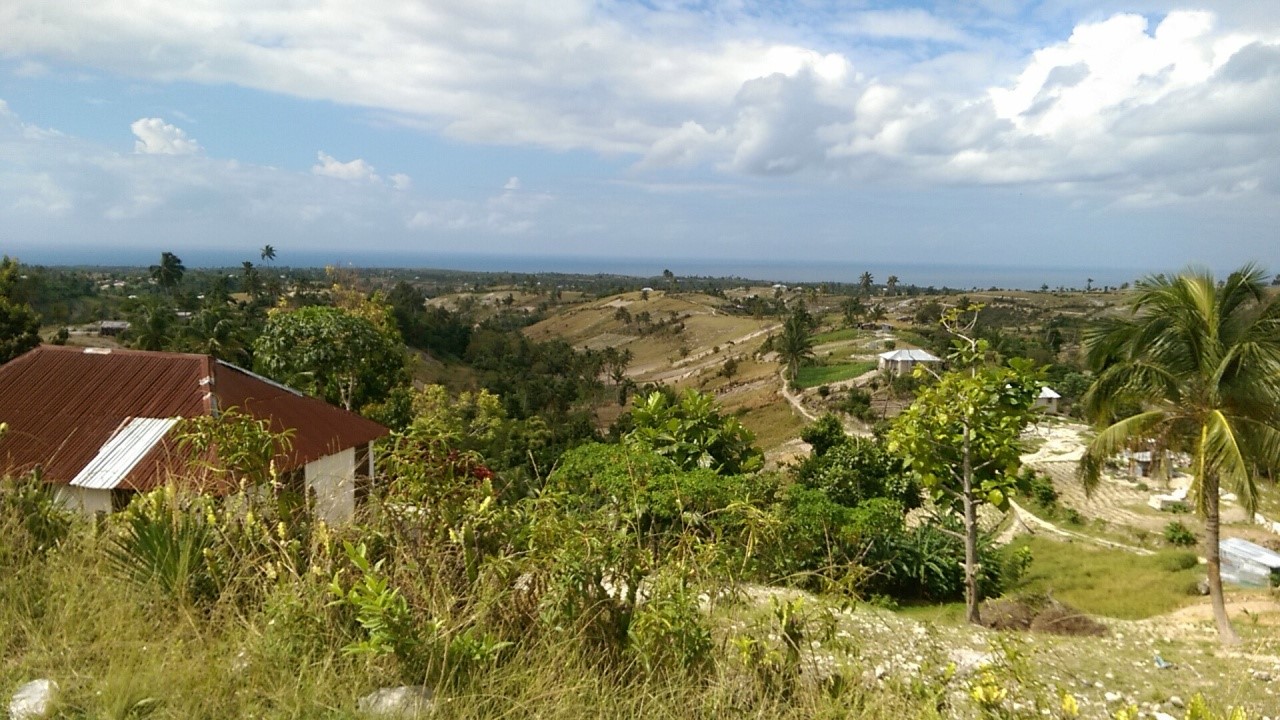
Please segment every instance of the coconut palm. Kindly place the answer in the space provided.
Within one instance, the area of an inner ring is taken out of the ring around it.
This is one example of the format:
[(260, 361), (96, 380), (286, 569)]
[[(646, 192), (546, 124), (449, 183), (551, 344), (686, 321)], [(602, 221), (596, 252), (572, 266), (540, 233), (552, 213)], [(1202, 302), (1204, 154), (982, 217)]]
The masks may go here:
[(874, 279), (872, 274), (868, 271), (864, 271), (861, 275), (859, 281), (859, 285), (863, 294), (866, 295), (870, 295), (872, 291)]
[(268, 262), (273, 262), (276, 257), (276, 252), (273, 246), (268, 244), (261, 249), (261, 260)]
[(180, 258), (171, 252), (163, 252), (160, 264), (150, 266), (149, 270), (152, 277), (161, 288), (167, 291), (171, 291), (179, 285), (185, 272), (185, 268)]
[(1218, 284), (1208, 270), (1190, 269), (1172, 278), (1158, 275), (1139, 281), (1130, 299), (1128, 315), (1098, 323), (1084, 336), (1090, 365), (1098, 375), (1084, 397), (1085, 408), (1101, 423), (1108, 423), (1090, 443), (1079, 467), (1086, 489), (1095, 488), (1107, 460), (1133, 443), (1148, 443), (1160, 457), (1168, 450), (1189, 453), (1194, 479), (1189, 496), (1205, 519), (1205, 551), (1208, 561), (1208, 581), (1215, 620), (1224, 643), (1238, 641), (1225, 611), (1220, 572), (1219, 487), (1232, 491), (1251, 518), (1258, 503), (1256, 478), (1260, 472), (1270, 473), (1280, 466), (1280, 296), (1268, 295), (1263, 285), (1264, 272), (1249, 264)]
[(812, 349), (813, 341), (809, 333), (810, 328), (803, 315), (793, 312), (784, 322), (782, 334), (778, 337), (774, 345), (782, 361), (786, 365), (789, 382), (795, 383), (800, 365), (814, 357)]
[(886, 281), (886, 291), (888, 295), (896, 295), (896, 287), (899, 282), (899, 278), (895, 275), (890, 275)]

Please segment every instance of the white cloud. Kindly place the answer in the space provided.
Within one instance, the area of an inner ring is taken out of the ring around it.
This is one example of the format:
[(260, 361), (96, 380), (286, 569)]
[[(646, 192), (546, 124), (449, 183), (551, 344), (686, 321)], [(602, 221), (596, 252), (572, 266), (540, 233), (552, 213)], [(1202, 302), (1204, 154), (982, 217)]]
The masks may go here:
[(401, 173), (395, 173), (389, 177), (393, 189), (405, 191), (412, 188), (412, 179), (409, 175)]
[(312, 173), (316, 175), (350, 181), (363, 181), (376, 182), (380, 180), (373, 167), (364, 160), (359, 158), (344, 163), (321, 151), (317, 155), (319, 162), (311, 168)]
[(158, 118), (142, 118), (129, 125), (136, 138), (135, 152), (141, 154), (185, 155), (198, 153), (202, 150), (199, 144), (181, 129)]
[[(1011, 0), (936, 4), (933, 12), (917, 9), (875, 10), (804, 4), (813, 15), (768, 10), (757, 3), (658, 3), (654, 6), (595, 0), (531, 3), (516, 0), (330, 3), (299, 16), (290, 0), (264, 0), (249, 7), (227, 0), (192, 5), (151, 0), (11, 0), (0, 5), (0, 48), (25, 62), (80, 65), (160, 82), (223, 83), (371, 109), (381, 118), (472, 142), (594, 152), (635, 158), (635, 172), (709, 167), (729, 176), (800, 176), (860, 183), (979, 185), (1031, 184), (1054, 193), (1102, 197), (1186, 199), (1218, 194), (1275, 193), (1280, 146), (1273, 134), (1280, 4), (1228, 0), (1212, 3), (1221, 13), (1169, 11), (1164, 0), (1126, 2), (1149, 14), (1116, 13), (1121, 0), (1045, 0), (1032, 14), (1055, 21), (1043, 26), (1013, 25)], [(321, 152), (314, 174), (408, 190), (399, 174), (383, 180), (363, 158), (342, 162)], [(177, 128), (151, 117), (139, 138), (139, 152), (193, 152), (200, 147)], [(1046, 40), (1049, 29), (1079, 16), (1092, 18)]]
[(507, 180), (502, 189), (505, 191), (518, 191), (522, 187), (520, 179), (518, 177), (512, 176)]

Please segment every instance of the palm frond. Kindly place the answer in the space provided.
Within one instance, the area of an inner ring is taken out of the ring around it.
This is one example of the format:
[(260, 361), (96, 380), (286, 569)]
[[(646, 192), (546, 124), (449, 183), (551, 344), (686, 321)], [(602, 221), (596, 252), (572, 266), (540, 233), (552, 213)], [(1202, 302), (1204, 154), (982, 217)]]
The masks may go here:
[(1220, 485), (1224, 485), (1238, 496), (1241, 504), (1252, 517), (1257, 505), (1256, 489), (1245, 447), (1234, 424), (1221, 410), (1215, 410), (1207, 416), (1202, 437), (1204, 445), (1200, 454), (1202, 461), (1199, 472), (1206, 478), (1210, 475), (1216, 476)]
[(1088, 494), (1098, 486), (1106, 461), (1130, 445), (1134, 440), (1147, 437), (1160, 425), (1168, 422), (1170, 418), (1167, 413), (1161, 410), (1152, 410), (1125, 418), (1103, 429), (1087, 446), (1077, 469), (1077, 473)]

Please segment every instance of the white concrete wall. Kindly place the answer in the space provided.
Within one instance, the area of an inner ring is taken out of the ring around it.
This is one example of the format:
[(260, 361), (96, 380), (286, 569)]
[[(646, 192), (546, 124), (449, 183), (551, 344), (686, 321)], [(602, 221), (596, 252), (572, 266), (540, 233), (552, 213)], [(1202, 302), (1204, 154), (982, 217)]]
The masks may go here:
[(103, 489), (94, 489), (65, 485), (60, 485), (56, 488), (55, 495), (59, 502), (67, 509), (79, 512), (89, 517), (93, 517), (98, 513), (112, 513), (111, 491)]
[(318, 459), (305, 465), (305, 483), (309, 492), (314, 492), (314, 516), (333, 525), (351, 520), (355, 510), (354, 475), (355, 452), (353, 447), (341, 452)]

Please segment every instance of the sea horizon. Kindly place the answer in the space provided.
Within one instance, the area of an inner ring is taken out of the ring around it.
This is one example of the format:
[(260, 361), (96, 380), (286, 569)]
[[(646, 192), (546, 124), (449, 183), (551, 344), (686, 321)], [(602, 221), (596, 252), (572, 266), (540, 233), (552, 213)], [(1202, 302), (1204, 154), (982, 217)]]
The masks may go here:
[[(556, 273), (583, 275), (614, 275), (641, 278), (660, 277), (665, 269), (684, 277), (737, 278), (795, 284), (828, 282), (857, 283), (863, 272), (870, 272), (880, 284), (895, 274), (901, 285), (963, 289), (999, 288), (1024, 290), (1070, 288), (1117, 286), (1156, 272), (1174, 272), (1180, 268), (1079, 267), (837, 260), (784, 260), (713, 258), (655, 258), (572, 255), (540, 255), (392, 252), (365, 252), (358, 259), (349, 253), (326, 251), (281, 251), (276, 266), (298, 268), (334, 266), (368, 269), (443, 270), (479, 272)], [(47, 253), (35, 249), (17, 255), (23, 262), (31, 265), (116, 267), (153, 265), (158, 259), (159, 250), (87, 248), (79, 251)], [(190, 268), (237, 267), (246, 259), (259, 263), (256, 249), (248, 256), (224, 250), (184, 252), (183, 263)]]

